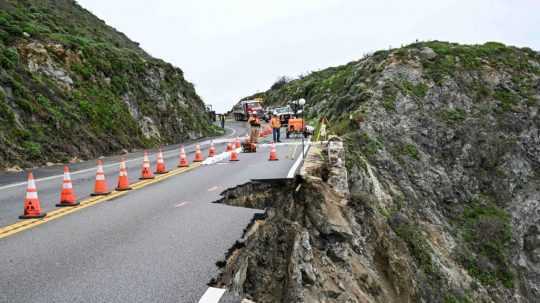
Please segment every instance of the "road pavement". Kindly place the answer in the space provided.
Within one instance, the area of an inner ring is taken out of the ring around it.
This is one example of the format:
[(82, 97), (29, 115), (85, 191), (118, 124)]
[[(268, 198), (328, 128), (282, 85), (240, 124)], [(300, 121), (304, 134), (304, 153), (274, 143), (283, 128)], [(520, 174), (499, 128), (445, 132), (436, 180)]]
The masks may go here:
[[(26, 188), (27, 171), (15, 173), (0, 173), (0, 227), (17, 222), (18, 216), (22, 214), (24, 197)], [(39, 192), (41, 207), (46, 211), (53, 210), (59, 201), (63, 174), (63, 165), (38, 168), (33, 170)], [(76, 194), (79, 199), (87, 198), (91, 194), (95, 180), (96, 166), (96, 160), (91, 160), (70, 165), (71, 175)], [(110, 191), (116, 187), (119, 169), (120, 156), (103, 157), (106, 178)], [(142, 163), (143, 150), (126, 154), (128, 174), (131, 183), (139, 180)], [(218, 152), (224, 151), (225, 147), (224, 139), (232, 139), (246, 134), (247, 130), (245, 123), (230, 122), (228, 127), (226, 135), (215, 139), (219, 143), (214, 145)], [(168, 169), (175, 168), (179, 161), (179, 144), (163, 147), (165, 163)], [(205, 156), (210, 145), (210, 138), (184, 145), (190, 162), (192, 161), (195, 150), (195, 144), (200, 144)], [(149, 150), (153, 170), (157, 155), (155, 150)]]
[[(129, 193), (116, 199), (92, 206), (0, 240), (0, 302), (197, 302), (207, 289), (207, 283), (218, 274), (215, 262), (223, 258), (225, 252), (241, 236), (242, 232), (257, 210), (234, 207), (211, 203), (220, 198), (220, 193), (226, 189), (257, 179), (285, 178), (301, 153), (297, 145), (284, 145), (277, 148), (279, 161), (268, 161), (268, 148), (261, 148), (257, 154), (239, 154), (240, 162), (224, 161), (213, 165), (203, 166)], [(46, 208), (55, 203), (54, 194), (42, 193), (43, 188), (57, 189), (57, 184), (46, 186), (51, 180), (37, 182), (41, 197), (45, 197), (50, 204), (44, 203)], [(75, 186), (93, 182), (93, 172), (79, 174)], [(107, 168), (110, 187), (116, 181), (117, 167)], [(131, 178), (137, 178), (140, 163), (134, 163), (129, 173)], [(165, 160), (169, 166), (177, 163), (178, 157), (176, 152)], [(21, 204), (21, 193), (13, 191), (9, 194)], [(10, 208), (1, 208), (2, 222), (9, 222), (3, 211), (12, 212)], [(1, 189), (2, 204), (10, 201)], [(21, 190), (17, 186), (6, 190)]]

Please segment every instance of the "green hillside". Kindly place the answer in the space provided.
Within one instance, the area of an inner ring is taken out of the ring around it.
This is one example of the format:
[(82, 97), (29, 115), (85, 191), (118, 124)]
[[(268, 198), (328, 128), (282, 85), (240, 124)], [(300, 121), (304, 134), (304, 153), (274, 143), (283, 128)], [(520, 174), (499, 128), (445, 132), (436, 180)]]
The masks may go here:
[(203, 102), (196, 93), (192, 84), (186, 81), (181, 70), (161, 60), (153, 58), (123, 34), (113, 29), (71, 0), (0, 0), (0, 139), (0, 166), (7, 167), (15, 165), (24, 166), (40, 165), (46, 162), (64, 162), (76, 158), (91, 158), (128, 149), (147, 147), (170, 143), (203, 136), (213, 131), (206, 119)]

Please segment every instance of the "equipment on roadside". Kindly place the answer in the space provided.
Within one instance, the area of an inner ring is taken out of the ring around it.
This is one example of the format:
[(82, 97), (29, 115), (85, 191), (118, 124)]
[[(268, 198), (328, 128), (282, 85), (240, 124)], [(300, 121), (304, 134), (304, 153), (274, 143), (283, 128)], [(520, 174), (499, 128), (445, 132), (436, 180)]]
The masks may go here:
[(116, 189), (118, 191), (122, 191), (131, 190), (132, 188), (130, 187), (128, 175), (125, 160), (126, 159), (122, 158), (120, 164), (120, 170), (118, 179), (118, 183)]
[(60, 199), (60, 203), (56, 204), (57, 207), (67, 207), (76, 206), (80, 204), (75, 200), (77, 200), (74, 192), (72, 183), (70, 175), (69, 167), (68, 166), (64, 166), (64, 170), (63, 181)]
[(107, 195), (111, 193), (108, 189), (103, 167), (103, 163), (102, 160), (98, 160), (98, 164), (97, 169), (95, 183), (94, 192), (90, 195), (95, 196)]
[(40, 202), (38, 196), (37, 189), (34, 178), (31, 171), (28, 176), (27, 185), (26, 197), (24, 201), (24, 211), (23, 215), (19, 216), (20, 219), (32, 219), (43, 218), (47, 214), (41, 211)]
[(154, 179), (155, 177), (151, 170), (149, 157), (148, 156), (148, 152), (144, 150), (143, 167), (142, 165), (141, 175), (139, 179), (142, 180)]
[(304, 119), (298, 118), (292, 118), (294, 119), (289, 119), (286, 134), (286, 138), (290, 138), (291, 135), (296, 135), (300, 134), (304, 136), (304, 138), (306, 138), (310, 135), (312, 134), (313, 130), (312, 128), (306, 125)]
[(161, 149), (160, 148), (158, 153), (157, 160), (156, 169), (155, 173), (158, 174), (164, 174), (168, 173), (164, 160), (163, 154)]

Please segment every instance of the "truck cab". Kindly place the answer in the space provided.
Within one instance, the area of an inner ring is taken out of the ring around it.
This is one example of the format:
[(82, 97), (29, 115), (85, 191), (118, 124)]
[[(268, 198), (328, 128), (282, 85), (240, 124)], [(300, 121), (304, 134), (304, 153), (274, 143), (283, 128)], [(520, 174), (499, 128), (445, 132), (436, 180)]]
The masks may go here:
[(260, 101), (254, 100), (244, 100), (237, 104), (234, 109), (233, 113), (236, 121), (247, 121), (249, 117), (254, 114), (258, 116), (259, 118), (263, 118), (264, 112)]

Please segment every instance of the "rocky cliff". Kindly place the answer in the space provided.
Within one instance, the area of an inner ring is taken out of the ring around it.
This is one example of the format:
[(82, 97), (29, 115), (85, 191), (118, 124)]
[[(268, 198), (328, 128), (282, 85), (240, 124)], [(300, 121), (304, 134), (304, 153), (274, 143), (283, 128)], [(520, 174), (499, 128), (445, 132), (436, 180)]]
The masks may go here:
[(55, 162), (66, 162), (76, 157), (90, 158), (126, 149), (146, 147), (176, 142), (209, 134), (213, 131), (206, 118), (204, 104), (197, 95), (192, 84), (186, 81), (181, 70), (165, 62), (151, 57), (125, 36), (113, 29), (71, 0), (0, 0), (0, 146), (0, 167), (38, 165), (48, 161)]
[[(270, 104), (277, 104), (302, 97), (307, 100), (306, 115), (313, 123), (324, 116), (329, 120), (332, 131), (344, 138), (346, 147), (345, 162), (350, 193), (346, 205), (335, 201), (334, 187), (328, 185), (323, 172), (315, 181), (311, 176), (288, 187), (294, 194), (272, 193), (268, 196), (249, 198), (273, 210), (266, 211), (277, 224), (259, 230), (258, 242), (248, 241), (242, 245), (250, 252), (247, 263), (240, 258), (239, 264), (247, 264), (243, 292), (257, 302), (540, 302), (540, 72), (540, 53), (529, 49), (510, 47), (497, 43), (478, 45), (462, 45), (439, 42), (414, 43), (399, 49), (378, 52), (346, 65), (316, 72), (257, 95)], [(274, 268), (277, 275), (254, 277), (249, 270), (255, 265), (264, 268)], [(238, 204), (240, 192), (232, 196), (226, 195), (226, 204)], [(283, 257), (272, 257), (256, 247), (265, 246)], [(220, 282), (227, 281), (225, 273)]]

